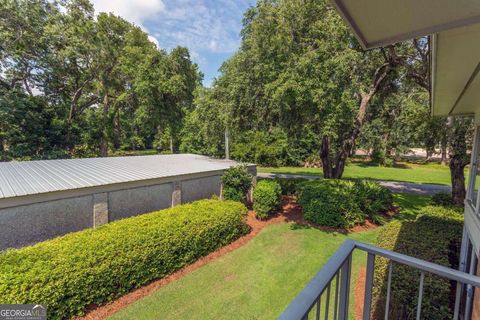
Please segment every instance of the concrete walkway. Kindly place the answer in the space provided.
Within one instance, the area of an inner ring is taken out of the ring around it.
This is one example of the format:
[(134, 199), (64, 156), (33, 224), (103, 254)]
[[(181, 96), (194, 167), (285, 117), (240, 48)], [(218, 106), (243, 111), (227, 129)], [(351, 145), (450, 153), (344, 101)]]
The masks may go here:
[[(389, 181), (376, 181), (381, 185), (396, 193), (404, 193), (420, 195), (432, 195), (439, 192), (451, 192), (451, 188), (450, 186), (430, 184), (420, 184), (407, 182)], [(265, 178), (302, 178), (312, 180), (320, 179), (323, 177), (317, 176), (308, 175), (286, 174), (262, 173), (258, 173), (256, 177)]]

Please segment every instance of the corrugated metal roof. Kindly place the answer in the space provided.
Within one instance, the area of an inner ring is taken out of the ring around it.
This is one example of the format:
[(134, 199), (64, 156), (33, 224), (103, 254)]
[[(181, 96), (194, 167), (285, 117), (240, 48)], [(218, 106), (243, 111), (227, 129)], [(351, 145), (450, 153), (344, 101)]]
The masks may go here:
[(214, 159), (209, 157), (190, 154), (177, 154), (171, 155), (134, 156), (126, 157), (96, 158), (77, 159), (10, 162), (0, 162), (0, 199), (16, 197), (51, 192), (92, 187), (118, 183), (168, 177), (180, 175), (222, 170), (236, 164), (234, 161)]

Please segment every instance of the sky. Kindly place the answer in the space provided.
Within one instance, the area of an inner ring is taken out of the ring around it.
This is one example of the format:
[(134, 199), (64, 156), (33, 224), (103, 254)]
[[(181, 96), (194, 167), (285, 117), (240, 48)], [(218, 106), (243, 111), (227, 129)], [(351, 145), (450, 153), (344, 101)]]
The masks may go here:
[(139, 26), (149, 34), (149, 39), (160, 47), (169, 51), (177, 46), (183, 46), (189, 49), (193, 61), (197, 63), (204, 74), (204, 85), (210, 86), (214, 78), (219, 76), (218, 70), (223, 62), (229, 58), (239, 47), (243, 13), (251, 6), (255, 4), (255, 0), (124, 0), (93, 0), (94, 7), (97, 12), (111, 12)]

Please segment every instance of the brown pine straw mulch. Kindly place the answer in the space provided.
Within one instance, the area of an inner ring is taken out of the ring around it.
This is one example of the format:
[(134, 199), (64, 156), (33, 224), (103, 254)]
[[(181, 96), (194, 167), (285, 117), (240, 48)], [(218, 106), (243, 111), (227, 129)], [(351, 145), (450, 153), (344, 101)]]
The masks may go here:
[[(103, 306), (92, 306), (87, 312), (85, 316), (74, 318), (76, 319), (93, 320), (104, 319), (110, 316), (138, 300), (149, 295), (160, 288), (183, 277), (189, 273), (198, 269), (208, 263), (245, 245), (259, 233), (264, 228), (269, 225), (292, 222), (320, 229), (325, 231), (345, 233), (360, 232), (379, 227), (372, 222), (367, 220), (365, 224), (356, 226), (350, 229), (339, 229), (315, 225), (307, 221), (303, 217), (301, 208), (297, 203), (295, 198), (291, 196), (286, 196), (283, 198), (282, 209), (278, 214), (267, 220), (263, 221), (256, 219), (254, 211), (250, 210), (247, 217), (247, 223), (251, 228), (250, 233), (206, 256), (166, 277), (152, 282), (137, 289)], [(359, 309), (360, 315), (359, 320), (363, 309), (363, 291), (358, 288), (362, 285), (356, 285), (356, 299), (355, 314), (355, 319), (357, 319), (357, 306)]]

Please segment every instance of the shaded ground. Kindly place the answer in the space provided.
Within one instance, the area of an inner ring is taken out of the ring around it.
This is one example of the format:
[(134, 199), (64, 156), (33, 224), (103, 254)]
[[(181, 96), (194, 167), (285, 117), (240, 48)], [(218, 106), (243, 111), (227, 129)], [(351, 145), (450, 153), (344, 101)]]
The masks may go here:
[[(393, 192), (398, 193), (405, 193), (419, 195), (432, 195), (439, 192), (451, 192), (451, 187), (442, 185), (430, 184), (420, 184), (407, 182), (391, 181), (378, 181), (379, 184), (387, 188)], [(261, 173), (261, 172), (257, 174), (257, 177), (264, 178), (303, 178), (311, 180), (320, 179), (322, 178), (320, 176), (308, 175), (292, 174), (270, 173)]]

